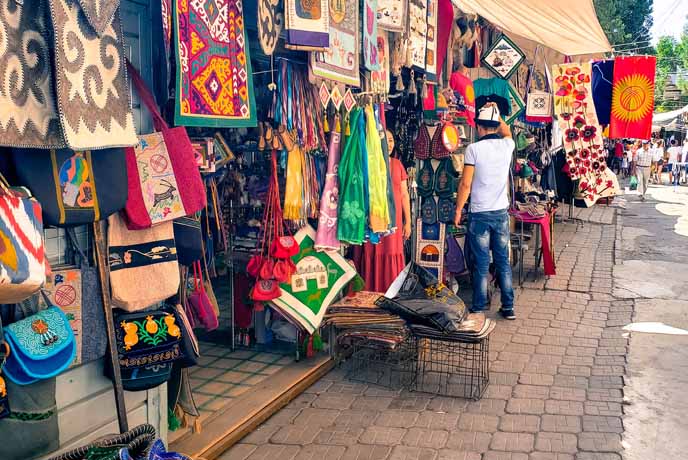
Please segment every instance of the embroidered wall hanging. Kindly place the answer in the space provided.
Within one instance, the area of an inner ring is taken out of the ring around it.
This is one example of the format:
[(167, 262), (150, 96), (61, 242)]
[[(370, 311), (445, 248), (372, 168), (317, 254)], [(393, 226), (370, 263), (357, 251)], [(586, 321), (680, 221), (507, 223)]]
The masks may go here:
[(488, 69), (501, 78), (508, 79), (518, 68), (525, 59), (525, 54), (505, 35), (501, 35), (482, 57), (482, 62)]
[(619, 57), (615, 60), (613, 73), (612, 104), (610, 123), (610, 138), (623, 138), (650, 139), (652, 132), (652, 119), (654, 104), (654, 93), (656, 57), (650, 56), (632, 56), (630, 57)]
[(438, 0), (427, 0), (427, 9), (426, 56), (426, 75), (428, 80), (435, 81), (437, 72), (437, 49), (438, 45), (437, 32), (438, 16), (437, 18), (438, 8)]
[(213, 127), (237, 127), (256, 126), (256, 112), (250, 56), (247, 44), (242, 4), (242, 0), (176, 0), (174, 23), (177, 38), (176, 49), (176, 86), (175, 123), (179, 125)]
[(337, 252), (319, 252), (314, 249), (316, 234), (313, 228), (307, 225), (296, 233), (295, 238), (299, 246), (299, 253), (292, 258), (297, 268), (296, 274), (292, 275), (291, 282), (281, 284), (282, 296), (272, 301), (275, 306), (296, 324), (304, 328), (311, 335), (320, 325), (327, 308), (347, 283), (354, 277), (356, 273), (352, 266)]
[(389, 61), (389, 50), (388, 33), (384, 31), (378, 31), (377, 40), (377, 51), (380, 64), (380, 69), (376, 71), (371, 71), (370, 74), (371, 90), (377, 92), (388, 93), (390, 88)]
[(409, 4), (409, 42), (407, 52), (407, 66), (412, 66), (424, 71), (426, 66), (427, 26), (427, 0), (411, 0)]
[(48, 21), (47, 2), (39, 0), (25, 0), (21, 3), (10, 1), (4, 2), (0, 8), (0, 27), (3, 42), (0, 54), (0, 130), (0, 145), (14, 147), (55, 148), (64, 147), (53, 87), (53, 73), (50, 49), (52, 45), (47, 27)]
[(377, 13), (378, 27), (381, 29), (393, 32), (404, 32), (406, 23), (406, 5), (408, 3), (404, 0), (378, 0), (377, 5)]
[(377, 0), (364, 0), (363, 5), (363, 43), (364, 65), (368, 70), (374, 71), (380, 69), (380, 62), (377, 50), (377, 38), (378, 32), (377, 27)]
[[(423, 219), (417, 219), (417, 229), (419, 229), (416, 239), (416, 263), (429, 271), (439, 279), (442, 279), (442, 269), (444, 264), (446, 227), (444, 224), (437, 222), (431, 224), (423, 223)], [(428, 199), (435, 201), (434, 197)]]
[(525, 108), (525, 102), (512, 82), (509, 82), (509, 89), (511, 108), (511, 114), (505, 118), (505, 122), (510, 125), (524, 112)]
[(618, 180), (605, 164), (606, 152), (603, 145), (602, 130), (599, 125), (591, 93), (591, 63), (582, 64), (563, 64), (553, 66), (554, 90), (554, 111), (557, 117), (557, 122), (564, 138), (564, 147), (567, 153), (567, 163), (571, 180), (578, 180), (578, 193), (588, 206), (594, 204), (599, 198), (616, 195), (618, 191)]
[(99, 35), (87, 20), (79, 3), (75, 0), (49, 0), (54, 34), (55, 77), (57, 81), (57, 103), (64, 137), (68, 146), (75, 150), (132, 146), (138, 143), (131, 106), (130, 93), (126, 79), (126, 68), (124, 62), (122, 29), (119, 12), (115, 12), (111, 21), (103, 23), (104, 16), (98, 16), (97, 25), (103, 29)]
[(358, 0), (330, 0), (329, 7), (330, 22), (329, 37), (330, 47), (323, 51), (310, 53), (309, 69), (310, 75), (358, 87), (360, 84), (359, 65), (360, 67), (359, 23)]
[(283, 14), (278, 11), (278, 6), (279, 0), (258, 0), (258, 16), (257, 18), (258, 32), (261, 48), (266, 55), (272, 55), (274, 51), (284, 24)]
[(328, 0), (285, 0), (285, 5), (286, 23), (285, 28), (287, 33), (286, 38), (287, 45), (291, 45), (299, 47), (316, 48), (327, 48), (330, 46), (329, 37), (329, 7)]

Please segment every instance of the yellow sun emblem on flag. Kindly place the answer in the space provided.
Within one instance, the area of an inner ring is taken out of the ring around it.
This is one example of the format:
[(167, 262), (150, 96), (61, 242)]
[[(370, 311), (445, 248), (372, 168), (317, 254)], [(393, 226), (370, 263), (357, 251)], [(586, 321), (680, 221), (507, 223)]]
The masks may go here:
[(654, 91), (654, 84), (647, 76), (635, 74), (622, 78), (618, 83), (614, 85), (612, 95), (612, 113), (618, 119), (625, 122), (635, 122), (644, 118), (652, 111), (654, 103), (653, 99)]

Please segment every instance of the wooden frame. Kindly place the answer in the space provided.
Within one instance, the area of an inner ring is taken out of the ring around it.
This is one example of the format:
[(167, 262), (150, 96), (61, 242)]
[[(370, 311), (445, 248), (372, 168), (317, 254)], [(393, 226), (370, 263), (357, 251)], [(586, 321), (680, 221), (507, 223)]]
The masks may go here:
[[(509, 39), (506, 35), (502, 34), (484, 54), (481, 58), (483, 65), (500, 78), (505, 79), (509, 79), (512, 75), (525, 60), (525, 55), (522, 50)], [(506, 62), (502, 63), (502, 56), (498, 56), (497, 53), (504, 53), (504, 58), (509, 59), (510, 63)], [(502, 65), (495, 65), (500, 62)]]

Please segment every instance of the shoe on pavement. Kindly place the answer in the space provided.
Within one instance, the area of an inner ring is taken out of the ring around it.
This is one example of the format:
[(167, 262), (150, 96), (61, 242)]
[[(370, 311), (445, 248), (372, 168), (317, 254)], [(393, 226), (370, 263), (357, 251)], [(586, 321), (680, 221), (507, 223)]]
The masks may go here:
[(504, 318), (508, 320), (515, 320), (516, 316), (513, 309), (500, 309), (499, 314)]

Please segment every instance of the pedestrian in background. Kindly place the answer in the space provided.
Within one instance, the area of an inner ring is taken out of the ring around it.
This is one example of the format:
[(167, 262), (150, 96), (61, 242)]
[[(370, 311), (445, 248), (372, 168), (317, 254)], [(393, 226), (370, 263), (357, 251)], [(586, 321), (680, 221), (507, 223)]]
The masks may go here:
[(655, 183), (660, 184), (662, 183), (662, 173), (664, 161), (664, 140), (660, 139), (656, 141), (655, 147), (653, 153), (653, 160), (655, 167), (654, 177)]
[(621, 168), (623, 177), (626, 178), (629, 176), (629, 164), (628, 155), (629, 154), (625, 153), (623, 155)]
[(669, 147), (668, 152), (669, 159), (668, 160), (668, 164), (670, 183), (672, 185), (678, 185), (678, 181), (680, 176), (680, 165), (682, 158), (682, 149), (678, 145), (677, 139), (672, 139), (670, 143), (671, 147)]
[(645, 202), (645, 195), (647, 191), (650, 180), (653, 153), (651, 150), (649, 141), (642, 141), (642, 148), (638, 150), (637, 155), (636, 176), (637, 174), (639, 190), (641, 195), (641, 200)]

